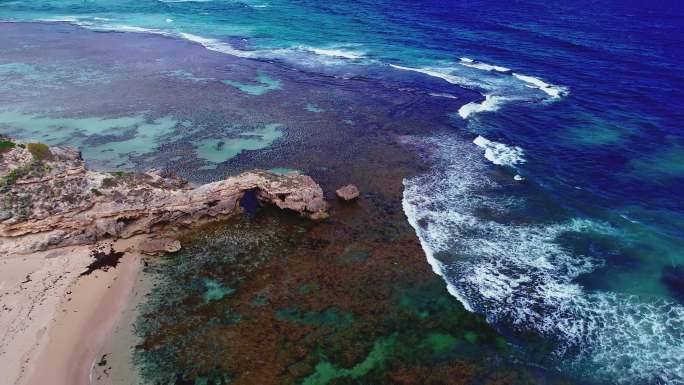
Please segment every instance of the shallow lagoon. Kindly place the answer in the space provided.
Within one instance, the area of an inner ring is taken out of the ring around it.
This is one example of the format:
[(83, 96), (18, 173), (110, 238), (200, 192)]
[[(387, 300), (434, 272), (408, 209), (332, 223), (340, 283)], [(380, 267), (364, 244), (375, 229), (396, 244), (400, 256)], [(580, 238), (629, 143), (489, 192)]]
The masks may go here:
[(222, 163), (236, 156), (246, 150), (258, 150), (269, 146), (276, 140), (282, 136), (281, 124), (275, 123), (266, 125), (264, 128), (258, 128), (251, 131), (244, 131), (234, 130), (240, 133), (231, 137), (213, 138), (203, 139), (195, 142), (198, 157), (214, 163)]

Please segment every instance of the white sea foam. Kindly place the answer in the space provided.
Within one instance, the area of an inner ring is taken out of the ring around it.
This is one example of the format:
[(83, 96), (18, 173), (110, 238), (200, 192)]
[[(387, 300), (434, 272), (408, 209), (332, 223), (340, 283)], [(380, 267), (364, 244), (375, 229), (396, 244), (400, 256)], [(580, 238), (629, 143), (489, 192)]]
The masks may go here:
[(525, 163), (524, 152), (522, 148), (515, 146), (508, 146), (502, 143), (489, 140), (481, 136), (477, 136), (473, 141), (477, 146), (485, 150), (485, 158), (497, 165), (513, 166), (519, 164)]
[[(388, 64), (395, 69), (416, 72), (441, 79), (451, 84), (466, 88), (477, 90), (484, 94), (485, 100), (481, 102), (470, 102), (460, 107), (458, 113), (464, 120), (477, 113), (487, 111), (497, 111), (503, 104), (518, 101), (540, 101), (539, 91), (556, 99), (567, 94), (567, 88), (546, 83), (540, 79), (534, 77), (513, 73), (509, 68), (479, 62), (469, 58), (460, 58), (459, 66), (431, 67), (410, 67), (394, 64)], [(472, 71), (460, 67), (476, 68), (483, 71), (481, 75), (473, 76)]]
[[(142, 33), (176, 37), (202, 45), (206, 49), (234, 56), (245, 58), (259, 57), (264, 52), (254, 51), (244, 51), (235, 48), (228, 43), (220, 40), (201, 36), (184, 32), (176, 32), (176, 31), (142, 27), (123, 24), (101, 23), (108, 19), (94, 18), (85, 18), (68, 16), (48, 19), (42, 19), (39, 21), (58, 22), (68, 22), (81, 27), (93, 30), (102, 31), (124, 32), (135, 33)], [(167, 24), (174, 21), (171, 19), (166, 19)], [(176, 0), (168, 2), (178, 2), (181, 0)]]
[[(506, 67), (489, 64), (463, 57), (459, 61), (460, 66), (475, 68), (496, 74), (476, 76), (459, 69), (457, 65), (448, 65), (436, 67), (411, 67), (393, 64), (388, 66), (400, 70), (416, 72), (441, 79), (451, 84), (484, 92), (487, 96), (483, 103), (469, 103), (461, 107), (459, 114), (465, 118), (476, 112), (497, 110), (503, 101), (530, 100), (530, 96), (525, 94), (523, 88), (531, 88), (539, 90), (556, 99), (569, 93), (567, 88), (547, 83), (536, 77), (514, 73)], [(357, 44), (340, 44), (323, 47), (298, 46), (291, 48), (252, 51), (240, 50), (221, 40), (172, 29), (160, 29), (112, 23), (109, 19), (94, 17), (83, 17), (70, 15), (40, 20), (50, 22), (68, 22), (86, 28), (96, 30), (145, 33), (177, 37), (200, 44), (210, 50), (238, 57), (249, 58), (283, 59), (287, 61), (295, 61), (303, 65), (339, 64), (338, 60), (314, 60), (302, 56), (301, 51), (309, 52), (321, 57), (349, 60), (359, 62), (365, 58), (365, 52), (357, 49), (349, 49)], [(524, 87), (518, 86), (509, 80), (514, 78), (523, 83)], [(167, 2), (200, 1), (204, 0), (163, 0)], [(165, 18), (167, 24), (174, 23), (173, 19)], [(269, 6), (267, 4), (249, 5), (256, 7)], [(375, 60), (363, 60), (364, 64)]]
[(459, 64), (467, 67), (474, 68), (486, 71), (493, 71), (506, 73), (511, 71), (509, 68), (501, 66), (493, 65), (481, 62), (475, 61), (469, 58), (462, 57)]
[(227, 43), (216, 39), (204, 37), (188, 33), (183, 32), (179, 33), (180, 37), (189, 41), (197, 43), (201, 45), (210, 50), (234, 56), (246, 58), (252, 57), (256, 56), (254, 52), (238, 50)]
[(464, 105), (459, 108), (458, 113), (463, 119), (467, 119), (470, 116), (475, 113), (487, 111), (494, 111), (498, 110), (502, 103), (508, 99), (506, 97), (487, 94), (482, 102), (471, 102)]
[(169, 35), (165, 31), (140, 27), (108, 23), (110, 19), (95, 17), (75, 17), (63, 17), (47, 19), (39, 19), (39, 21), (50, 22), (66, 22), (87, 29), (98, 31), (129, 32), (157, 34), (162, 35)]
[(507, 224), (476, 216), (480, 209), (485, 208), (490, 212), (506, 212), (519, 201), (484, 192), (499, 189), (498, 183), (488, 177), (487, 166), (468, 142), (451, 137), (407, 140), (422, 149), (434, 166), (429, 172), (404, 181), (403, 207), (410, 223), (414, 227), (431, 265), (443, 277), (449, 289), (467, 308), (485, 315), (488, 321), (524, 334), (535, 333), (553, 344), (552, 364), (593, 375), (611, 383), (626, 384), (656, 383), (679, 384), (684, 380), (684, 306), (663, 301), (655, 302), (624, 294), (600, 291), (588, 292), (575, 281), (577, 277), (602, 265), (602, 261), (591, 256), (575, 254), (564, 247), (560, 240), (567, 233), (596, 233), (611, 237), (617, 231), (608, 224), (577, 218), (550, 224)]
[[(457, 86), (484, 91), (486, 98), (482, 103), (469, 103), (461, 107), (459, 114), (465, 118), (476, 112), (497, 110), (504, 101), (525, 100), (531, 98), (520, 88), (531, 88), (540, 90), (555, 99), (567, 94), (567, 88), (550, 84), (538, 78), (511, 72), (508, 68), (489, 64), (463, 57), (458, 64), (496, 74), (479, 76), (475, 77), (454, 65), (435, 67), (411, 67), (393, 64), (389, 64), (390, 67), (400, 70), (416, 72), (441, 79)], [(364, 51), (348, 48), (358, 46), (354, 44), (340, 44), (322, 47), (298, 46), (291, 48), (251, 51), (241, 50), (224, 41), (217, 39), (171, 29), (150, 28), (112, 23), (109, 19), (75, 16), (63, 16), (40, 20), (51, 22), (68, 22), (86, 28), (95, 30), (146, 33), (176, 37), (200, 44), (209, 50), (244, 58), (282, 59), (288, 61), (295, 61), (303, 65), (340, 64), (339, 59), (359, 62), (366, 57)], [(301, 52), (308, 52), (318, 56), (330, 58), (330, 60), (314, 59), (302, 57)], [(522, 82), (525, 87), (517, 86), (509, 80), (514, 78)], [(196, 1), (201, 0), (166, 0), (167, 2)], [(165, 19), (167, 24), (174, 23), (173, 19)], [(376, 61), (363, 60), (364, 63)]]
[(364, 52), (358, 51), (348, 50), (340, 48), (320, 48), (305, 46), (298, 46), (297, 49), (308, 51), (314, 53), (318, 55), (349, 59), (353, 60), (360, 59), (364, 57)]
[(426, 75), (442, 79), (452, 84), (460, 86), (467, 87), (471, 88), (481, 86), (481, 84), (476, 81), (470, 80), (465, 77), (462, 77), (454, 74), (447, 69), (440, 68), (426, 67), (419, 68), (407, 67), (393, 64), (389, 64), (390, 67), (401, 70), (422, 73)]
[(74, 25), (91, 30), (102, 31), (124, 32), (145, 33), (169, 36), (173, 34), (168, 31), (158, 29), (141, 27), (122, 24), (112, 24), (110, 18), (94, 17), (68, 16), (61, 16), (59, 17), (40, 19), (36, 19), (37, 21), (48, 22), (67, 22)]
[(166, 36), (170, 36), (172, 34), (169, 32), (164, 30), (134, 26), (127, 25), (121, 24), (112, 24), (94, 25), (90, 23), (86, 22), (80, 22), (80, 25), (92, 28), (93, 29), (104, 29), (112, 31), (125, 32), (154, 34)]
[(447, 93), (434, 93), (432, 92), (428, 95), (435, 97), (439, 97), (453, 99), (458, 99), (458, 97)]
[[(480, 62), (463, 56), (458, 65), (449, 65), (437, 67), (410, 67), (393, 64), (388, 65), (395, 69), (414, 72), (441, 79), (451, 84), (483, 92), (485, 100), (479, 103), (473, 102), (461, 106), (458, 111), (459, 115), (465, 119), (478, 112), (498, 110), (504, 103), (520, 100), (534, 100), (538, 98), (524, 90), (532, 88), (541, 91), (555, 99), (567, 94), (567, 88), (550, 84), (538, 78), (511, 72), (508, 68)], [(359, 45), (341, 44), (324, 47), (298, 46), (291, 48), (285, 48), (256, 51), (241, 50), (224, 41), (217, 39), (171, 29), (160, 29), (112, 23), (108, 20), (89, 17), (65, 16), (43, 20), (68, 22), (88, 29), (140, 33), (147, 33), (180, 38), (199, 44), (209, 50), (243, 58), (251, 58), (274, 59), (297, 63), (303, 66), (337, 65), (351, 62), (376, 63), (376, 61), (366, 59), (365, 52), (357, 49), (348, 49)], [(464, 66), (484, 70), (483, 75), (473, 76), (472, 72), (460, 67)], [(173, 23), (173, 19), (166, 19), (167, 24)], [(314, 55), (302, 55), (303, 51)]]
[(58, 23), (59, 22), (74, 23), (79, 21), (78, 17), (72, 16), (55, 16), (57, 17), (48, 18), (44, 18), (36, 19), (36, 21), (43, 22), (54, 22)]
[(141, 33), (154, 34), (164, 36), (170, 36), (180, 38), (200, 45), (209, 50), (233, 56), (245, 58), (255, 57), (256, 53), (252, 51), (247, 51), (239, 50), (227, 43), (220, 40), (201, 36), (184, 32), (173, 32), (169, 30), (165, 30), (120, 24), (93, 24), (88, 22), (80, 21), (75, 24), (91, 29), (122, 32)]
[(546, 93), (553, 98), (559, 98), (568, 94), (567, 88), (560, 86), (549, 84), (538, 78), (531, 76), (514, 73), (512, 75), (518, 79), (526, 83), (530, 86), (541, 90)]
[[(485, 63), (465, 57), (461, 57), (458, 64), (465, 67), (474, 68), (485, 71), (499, 73), (499, 76), (507, 75), (524, 83), (525, 87), (540, 90), (555, 99), (564, 96), (568, 94), (568, 89), (562, 86), (550, 84), (536, 77), (513, 72), (510, 68)], [(489, 79), (481, 78), (474, 81), (464, 74), (462, 76), (455, 68), (434, 68), (430, 67), (420, 68), (414, 68), (389, 64), (394, 68), (419, 72), (423, 73), (427, 75), (441, 78), (453, 84), (465, 86), (470, 86), (474, 85), (482, 87), (483, 83), (490, 86), (494, 84), (498, 94), (503, 95), (517, 88), (512, 83), (501, 80), (503, 78)], [(509, 95), (508, 100), (514, 100), (520, 98), (513, 95)]]
[(103, 28), (108, 30), (125, 32), (148, 33), (166, 36), (171, 36), (183, 39), (200, 45), (209, 50), (233, 56), (244, 58), (253, 58), (262, 56), (263, 53), (259, 51), (248, 51), (236, 49), (228, 43), (220, 40), (184, 32), (173, 32), (165, 30), (145, 28), (135, 26), (121, 25), (103, 25), (96, 27), (101, 29)]
[[(444, 264), (435, 257), (435, 253), (428, 242), (423, 242), (421, 238), (421, 246), (426, 256), (426, 258), (432, 269), (435, 274), (441, 276), (446, 282), (447, 291), (461, 302), (468, 311), (473, 312), (474, 310), (470, 308), (466, 299), (462, 297), (460, 292), (451, 284), (449, 282), (449, 277), (444, 272)], [(408, 199), (402, 199), (402, 206), (408, 220), (412, 227), (417, 230), (419, 227), (417, 220), (419, 216), (417, 210), (418, 206), (412, 204)], [(404, 185), (406, 185), (406, 181), (404, 181)]]

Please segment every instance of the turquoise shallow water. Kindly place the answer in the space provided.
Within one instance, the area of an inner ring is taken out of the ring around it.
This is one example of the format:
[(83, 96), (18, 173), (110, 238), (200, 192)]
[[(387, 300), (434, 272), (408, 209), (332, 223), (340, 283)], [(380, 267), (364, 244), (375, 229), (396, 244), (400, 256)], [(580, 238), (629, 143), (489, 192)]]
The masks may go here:
[[(208, 74), (166, 65), (161, 58), (153, 65), (137, 63), (135, 69), (207, 87), (224, 86), (226, 95), (240, 99), (231, 112), (211, 120), (203, 117), (216, 115), (207, 105), (227, 102), (218, 98), (205, 100), (202, 117), (180, 114), (167, 99), (148, 104), (149, 94), (103, 116), (96, 108), (74, 113), (74, 100), (50, 96), (63, 90), (100, 84), (103, 89), (114, 86), (107, 65), (62, 65), (0, 55), (0, 90), (4, 90), (0, 122), (10, 133), (34, 136), (51, 143), (69, 142), (84, 146), (86, 158), (103, 167), (133, 167), (172, 149), (174, 159), (199, 158), (188, 169), (210, 171), (248, 151), (266, 150), (289, 139), (286, 114), (236, 122), (235, 117), (283, 94), (300, 95), (327, 76), (353, 81), (372, 79), (382, 85), (382, 96), (391, 99), (393, 92), (424, 92), (451, 106), (452, 135), (431, 137), (431, 121), (422, 121), (425, 134), (405, 139), (408, 145), (423, 150), (431, 171), (405, 181), (404, 209), (437, 273), (443, 276), (454, 296), (514, 338), (538, 337), (555, 347), (544, 363), (599, 381), (623, 383), (678, 383), (684, 380), (684, 276), (684, 243), (682, 99), (682, 10), (677, 4), (662, 3), (646, 8), (618, 2), (597, 4), (526, 1), (509, 6), (483, 1), (463, 3), (358, 1), (332, 4), (310, 1), (109, 1), (0, 1), (0, 19), (14, 21), (65, 21), (89, 29), (170, 36), (200, 45), (208, 50), (258, 63), (271, 62), (303, 73), (299, 83), (256, 70), (227, 76), (224, 69)], [(300, 99), (290, 107), (317, 117), (345, 111), (340, 126), (358, 124), (359, 118), (339, 104)], [(481, 100), (458, 100), (464, 87), (482, 95)], [(167, 92), (182, 96), (182, 86)], [(58, 105), (45, 115), (45, 105)], [(178, 104), (192, 105), (192, 97)]]

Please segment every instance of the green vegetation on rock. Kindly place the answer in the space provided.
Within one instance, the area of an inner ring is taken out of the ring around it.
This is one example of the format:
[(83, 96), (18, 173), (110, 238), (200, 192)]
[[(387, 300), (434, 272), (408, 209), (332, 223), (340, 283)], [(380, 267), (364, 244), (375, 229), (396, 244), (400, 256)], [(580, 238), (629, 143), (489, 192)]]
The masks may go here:
[(0, 155), (4, 153), (9, 152), (11, 149), (15, 147), (15, 143), (9, 140), (6, 140), (0, 139)]
[(17, 181), (16, 180), (20, 178), (20, 173), (15, 169), (16, 170), (11, 170), (7, 175), (0, 180), (0, 187), (3, 186), (8, 186), (13, 184)]
[(50, 158), (52, 154), (49, 149), (48, 145), (41, 143), (29, 143), (27, 146), (28, 151), (30, 152), (35, 160), (40, 161)]

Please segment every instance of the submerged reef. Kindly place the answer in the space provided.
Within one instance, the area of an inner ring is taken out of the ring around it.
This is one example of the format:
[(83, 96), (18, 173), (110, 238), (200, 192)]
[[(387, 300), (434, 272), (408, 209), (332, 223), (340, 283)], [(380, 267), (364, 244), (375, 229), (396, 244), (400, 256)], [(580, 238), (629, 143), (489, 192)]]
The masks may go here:
[(441, 280), (433, 275), (422, 256), (414, 254), (416, 242), (412, 235), (387, 223), (368, 229), (366, 216), (358, 215), (368, 202), (361, 199), (360, 208), (353, 205), (338, 208), (331, 220), (316, 224), (284, 212), (262, 207), (252, 217), (240, 216), (200, 227), (182, 237), (184, 248), (181, 252), (161, 258), (148, 258), (146, 274), (157, 283), (141, 306), (135, 329), (141, 342), (135, 349), (135, 359), (145, 383), (166, 384), (488, 384), (564, 383), (545, 372), (543, 382), (539, 370), (520, 364), (512, 365), (519, 353), (480, 316), (469, 312), (454, 298), (447, 293)]

